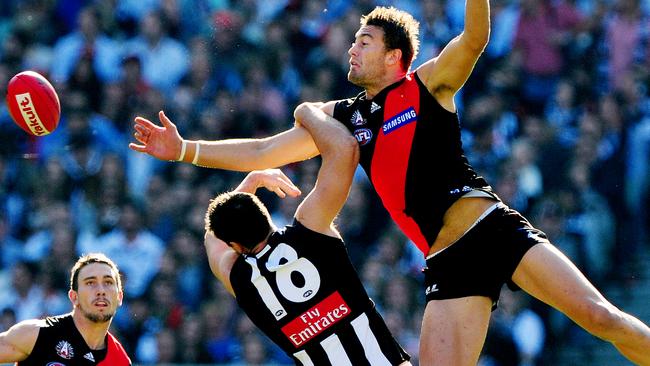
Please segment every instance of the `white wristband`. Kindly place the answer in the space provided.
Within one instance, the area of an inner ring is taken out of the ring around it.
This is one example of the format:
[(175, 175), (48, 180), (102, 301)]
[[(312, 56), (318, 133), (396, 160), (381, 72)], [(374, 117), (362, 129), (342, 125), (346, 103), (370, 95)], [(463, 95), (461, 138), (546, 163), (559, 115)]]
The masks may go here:
[(177, 161), (183, 161), (184, 158), (186, 153), (186, 149), (187, 145), (186, 140), (182, 139), (182, 143), (180, 155)]
[(198, 163), (199, 154), (200, 152), (200, 143), (198, 140), (196, 143), (196, 148), (193, 160), (192, 159), (192, 164), (195, 165)]

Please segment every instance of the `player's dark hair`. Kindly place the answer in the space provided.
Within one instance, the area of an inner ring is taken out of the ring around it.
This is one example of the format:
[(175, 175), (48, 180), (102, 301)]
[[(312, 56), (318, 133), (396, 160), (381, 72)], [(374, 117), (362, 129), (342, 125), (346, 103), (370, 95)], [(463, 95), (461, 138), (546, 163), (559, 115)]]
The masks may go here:
[(105, 254), (101, 253), (92, 253), (81, 256), (74, 265), (71, 270), (70, 285), (70, 289), (78, 292), (78, 278), (80, 270), (86, 266), (90, 264), (96, 263), (100, 263), (105, 264), (112, 268), (116, 275), (116, 282), (119, 290), (122, 291), (122, 284), (119, 270), (116, 264), (109, 258)]
[(271, 219), (267, 209), (261, 201), (253, 194), (241, 192), (229, 192), (221, 194), (211, 201), (205, 216), (205, 228), (213, 233), (219, 239), (227, 243), (234, 242), (239, 244), (248, 249), (252, 249), (258, 244), (267, 238), (272, 229)]
[(381, 28), (384, 32), (384, 42), (387, 50), (400, 49), (402, 53), (402, 58), (401, 63), (404, 71), (408, 71), (411, 64), (417, 55), (419, 48), (419, 22), (410, 14), (392, 7), (377, 7), (368, 14), (361, 17), (361, 25), (376, 26)]

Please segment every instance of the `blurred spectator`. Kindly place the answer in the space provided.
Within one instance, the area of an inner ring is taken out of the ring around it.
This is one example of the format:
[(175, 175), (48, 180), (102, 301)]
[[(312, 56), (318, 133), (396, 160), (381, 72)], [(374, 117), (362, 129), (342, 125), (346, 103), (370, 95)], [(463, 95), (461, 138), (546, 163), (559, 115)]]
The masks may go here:
[(19, 262), (11, 269), (11, 284), (9, 289), (5, 292), (0, 300), (0, 309), (11, 309), (16, 315), (16, 320), (20, 322), (27, 319), (35, 318), (39, 318), (48, 313), (47, 305), (43, 289), (37, 282), (38, 270), (35, 265)]
[(545, 335), (546, 331), (541, 317), (528, 308), (529, 295), (519, 292), (513, 292), (504, 288), (501, 292), (498, 308), (494, 311), (490, 324), (490, 328), (482, 358), (478, 365), (487, 366), (535, 366), (540, 361), (545, 341)]
[(174, 273), (176, 276), (173, 281), (177, 284), (175, 292), (183, 305), (197, 311), (203, 299), (203, 295), (204, 283), (207, 279), (205, 273), (206, 263), (201, 251), (201, 239), (187, 231), (178, 230), (172, 239), (170, 249), (174, 257), (178, 260), (178, 265)]
[(552, 2), (544, 0), (521, 0), (521, 13), (516, 30), (515, 49), (522, 54), (522, 70), (524, 74), (522, 89), (522, 95), (531, 113), (538, 113), (542, 110), (544, 102), (553, 94), (555, 87), (564, 65), (564, 57), (562, 48), (571, 40), (571, 33), (576, 31), (581, 19), (579, 12), (567, 1)]
[(23, 242), (13, 237), (10, 231), (10, 227), (9, 222), (4, 212), (0, 211), (0, 271), (5, 271), (10, 269), (22, 260)]
[(126, 203), (121, 208), (119, 224), (115, 229), (98, 237), (88, 237), (78, 245), (78, 253), (84, 253), (102, 251), (112, 258), (116, 263), (125, 277), (124, 291), (127, 298), (134, 298), (144, 294), (150, 282), (156, 274), (160, 267), (160, 262), (164, 249), (164, 243), (143, 225), (143, 212), (133, 203)]
[(58, 84), (64, 84), (68, 82), (81, 59), (92, 64), (92, 68), (101, 81), (106, 82), (116, 81), (119, 77), (119, 65), (122, 54), (122, 45), (104, 34), (102, 29), (98, 11), (92, 5), (86, 7), (79, 12), (77, 29), (71, 33), (57, 40), (54, 49), (53, 62), (50, 72), (52, 81)]
[(636, 70), (633, 66), (644, 64), (643, 56), (648, 52), (648, 40), (647, 19), (643, 18), (639, 10), (640, 4), (640, 0), (615, 0), (612, 12), (605, 23), (606, 40), (607, 44), (609, 69), (608, 77), (609, 76), (610, 89), (616, 91), (622, 87), (623, 77)]
[(138, 57), (141, 63), (144, 79), (148, 84), (162, 92), (170, 97), (173, 91), (187, 71), (189, 66), (188, 58), (189, 54), (187, 48), (180, 42), (168, 36), (166, 25), (162, 21), (160, 12), (152, 11), (145, 15), (139, 23), (139, 31), (137, 36), (129, 40), (125, 46), (125, 54)]

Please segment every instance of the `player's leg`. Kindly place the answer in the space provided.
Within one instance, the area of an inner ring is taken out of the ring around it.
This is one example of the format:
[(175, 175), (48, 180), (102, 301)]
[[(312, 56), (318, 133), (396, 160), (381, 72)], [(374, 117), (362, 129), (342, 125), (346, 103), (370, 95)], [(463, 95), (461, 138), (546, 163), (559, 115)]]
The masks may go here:
[(524, 256), (514, 273), (512, 279), (514, 283), (533, 296), (561, 311), (583, 328), (594, 335), (610, 342), (624, 355), (633, 362), (642, 365), (650, 365), (650, 329), (638, 319), (628, 314), (623, 312), (607, 301), (570, 260), (551, 244), (546, 243), (533, 246)]
[(492, 305), (492, 301), (489, 297), (477, 296), (471, 296), (456, 299), (438, 300), (432, 300), (427, 303), (422, 324), (420, 343), (420, 365), (425, 366), (476, 366), (486, 337)]
[(499, 250), (495, 250), (495, 235), (489, 223), (499, 216), (496, 211), (478, 223), (453, 244), (427, 259), (424, 271), (427, 303), (423, 319), (420, 343), (420, 363), (427, 366), (435, 365), (454, 366), (476, 365), (485, 340), (492, 308), (497, 301), (503, 284), (510, 278), (512, 271), (507, 274), (497, 268), (500, 259)]

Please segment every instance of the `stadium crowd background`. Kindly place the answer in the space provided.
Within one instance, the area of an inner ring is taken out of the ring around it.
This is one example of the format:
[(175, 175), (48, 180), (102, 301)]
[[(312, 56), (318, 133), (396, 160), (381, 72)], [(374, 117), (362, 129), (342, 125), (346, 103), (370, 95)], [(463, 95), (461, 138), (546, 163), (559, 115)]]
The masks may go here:
[[(433, 56), (462, 29), (464, 1), (226, 0), (4, 0), (0, 2), (0, 90), (3, 95), (10, 76), (28, 68), (45, 74), (59, 91), (63, 112), (59, 129), (43, 138), (30, 138), (13, 124), (3, 103), (0, 110), (0, 332), (20, 320), (68, 311), (68, 270), (80, 253), (101, 250), (118, 263), (125, 277), (125, 301), (112, 326), (136, 363), (286, 364), (291, 362), (259, 333), (209, 272), (202, 245), (203, 215), (209, 200), (217, 193), (234, 187), (244, 175), (155, 160), (127, 149), (135, 114), (156, 120), (158, 110), (165, 110), (186, 138), (215, 139), (269, 135), (289, 128), (296, 103), (351, 97), (360, 91), (346, 81), (348, 50), (361, 15), (379, 3), (410, 11), (421, 23), (421, 50), (414, 66)], [(490, 44), (458, 99), (466, 151), (472, 164), (493, 186), (506, 203), (526, 214), (598, 285), (630, 286), (637, 266), (636, 254), (647, 248), (650, 129), (650, 0), (492, 0), (492, 31)], [(361, 172), (338, 223), (353, 260), (372, 298), (405, 348), (416, 358), (424, 295), (420, 285), (423, 260), (391, 222)], [(493, 317), (482, 365), (552, 365), (559, 345), (576, 341), (576, 328), (564, 317), (522, 294), (505, 292)], [(305, 193), (313, 183), (319, 163), (315, 159), (283, 168)], [(263, 196), (278, 223), (288, 223), (299, 200)]]

